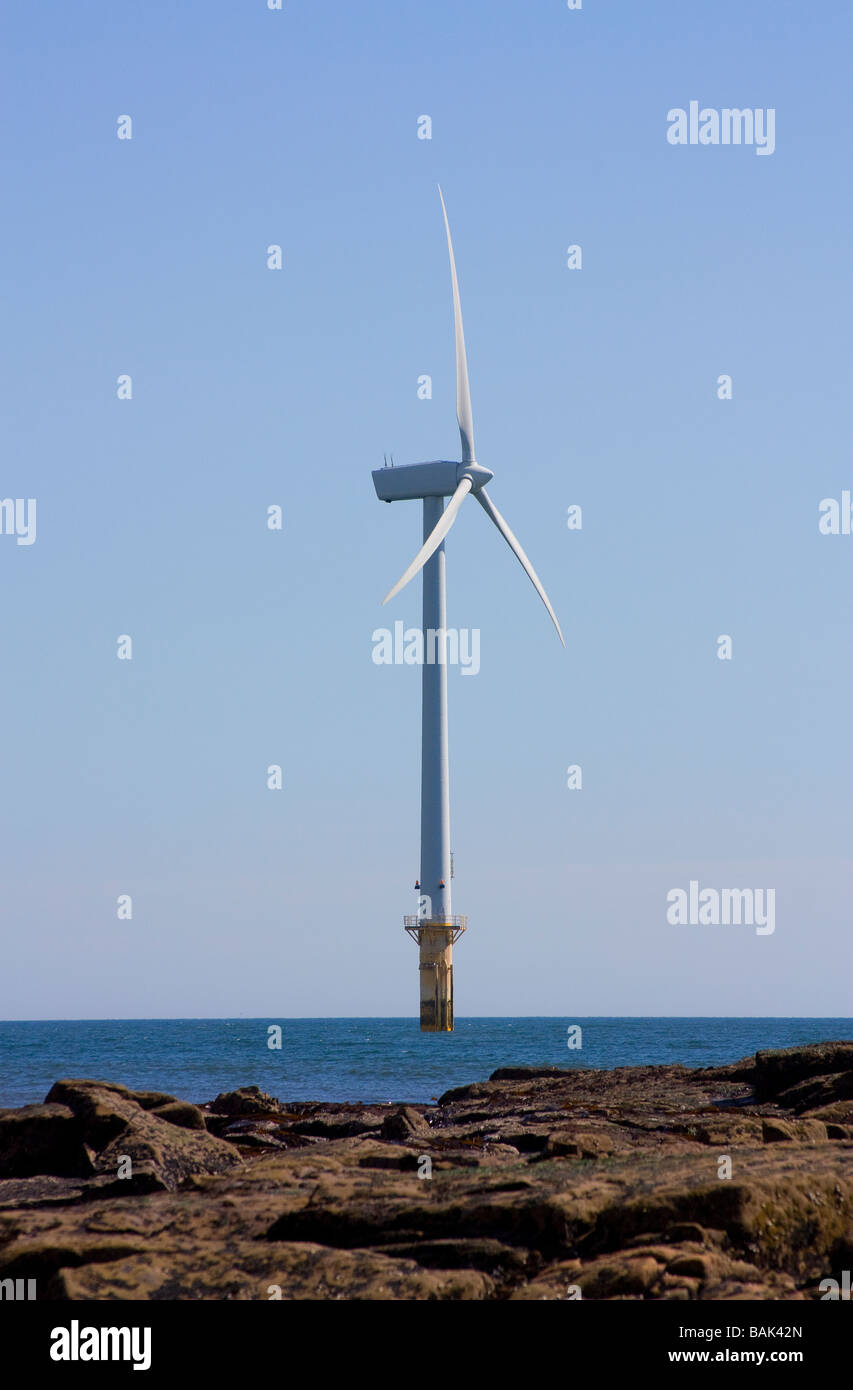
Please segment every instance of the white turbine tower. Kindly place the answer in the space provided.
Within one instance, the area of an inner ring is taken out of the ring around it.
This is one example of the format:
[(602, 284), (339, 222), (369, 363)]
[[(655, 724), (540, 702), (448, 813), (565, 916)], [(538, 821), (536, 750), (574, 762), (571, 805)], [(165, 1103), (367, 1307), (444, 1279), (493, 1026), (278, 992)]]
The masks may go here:
[(557, 618), (543, 587), (517, 539), (484, 490), (494, 474), (476, 462), (468, 372), (455, 259), (443, 195), (439, 187), (449, 252), (454, 312), (457, 380), (457, 417), (461, 438), (462, 462), (439, 461), (375, 470), (372, 475), (377, 496), (384, 501), (423, 499), (423, 546), (382, 602), (387, 603), (423, 568), (423, 632), (421, 812), (420, 909), (418, 915), (404, 918), (406, 928), (420, 947), (420, 1031), (453, 1031), (452, 945), (467, 925), (467, 918), (452, 915), (446, 650), (445, 539), (467, 494), (473, 495), (508, 543), (542, 600), (565, 647)]

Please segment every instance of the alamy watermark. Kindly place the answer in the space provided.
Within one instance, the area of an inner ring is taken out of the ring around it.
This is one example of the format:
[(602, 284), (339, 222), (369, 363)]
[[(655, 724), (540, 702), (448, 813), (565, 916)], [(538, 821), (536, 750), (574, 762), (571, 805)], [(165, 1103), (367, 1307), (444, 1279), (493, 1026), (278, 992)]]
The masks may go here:
[(775, 150), (775, 108), (721, 108), (701, 108), (698, 100), (691, 100), (687, 108), (673, 108), (667, 112), (667, 141), (673, 145), (753, 145), (757, 155), (772, 155)]
[(426, 629), (426, 642), (421, 628), (404, 628), (404, 622), (397, 620), (393, 632), (384, 628), (375, 629), (372, 634), (373, 647), (372, 659), (375, 664), (413, 665), (434, 664), (461, 665), (463, 675), (476, 675), (480, 669), (480, 629)]
[(853, 534), (853, 507), (851, 507), (851, 491), (846, 489), (841, 491), (840, 501), (834, 498), (828, 498), (822, 499), (819, 505), (819, 516), (818, 529), (822, 535), (848, 535)]
[(769, 935), (775, 931), (775, 889), (700, 888), (698, 880), (690, 880), (688, 890), (673, 888), (667, 892), (667, 922), (672, 925), (755, 925), (756, 935)]
[(6, 1278), (0, 1280), (0, 1300), (18, 1301), (35, 1300), (37, 1296), (35, 1278)]
[(148, 1370), (151, 1365), (151, 1327), (119, 1327), (81, 1326), (79, 1319), (71, 1319), (70, 1327), (60, 1326), (54, 1327), (51, 1332), (50, 1358), (54, 1361), (128, 1361), (133, 1363), (133, 1370)]
[(834, 1278), (829, 1277), (822, 1280), (819, 1285), (819, 1291), (821, 1295), (821, 1301), (851, 1301), (851, 1270), (842, 1270), (840, 1282)]
[(17, 536), (17, 544), (29, 546), (36, 541), (36, 514), (37, 508), (36, 499), (5, 498), (0, 501), (0, 534)]

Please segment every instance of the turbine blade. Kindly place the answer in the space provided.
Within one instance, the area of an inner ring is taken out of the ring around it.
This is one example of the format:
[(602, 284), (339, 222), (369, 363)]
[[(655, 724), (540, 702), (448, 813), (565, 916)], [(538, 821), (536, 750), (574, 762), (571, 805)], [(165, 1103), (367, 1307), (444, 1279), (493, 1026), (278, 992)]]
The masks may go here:
[(465, 477), (460, 482), (443, 512), (440, 519), (416, 556), (403, 575), (383, 599), (383, 605), (398, 594), (426, 563), (440, 545), (450, 528), (466, 495), (472, 490), (471, 478)]
[(457, 382), (457, 418), (461, 437), (463, 462), (471, 462), (475, 460), (472, 410), (471, 405), (465, 344), (457, 276), (449, 223), (442, 191), (439, 185), (439, 192), (442, 205), (448, 245), (452, 282), (454, 312)]
[(564, 648), (565, 642), (557, 618), (543, 587), (518, 540), (482, 487), (475, 494), (476, 498), (505, 539), (516, 556), (533, 584), (544, 604), (553, 622)]

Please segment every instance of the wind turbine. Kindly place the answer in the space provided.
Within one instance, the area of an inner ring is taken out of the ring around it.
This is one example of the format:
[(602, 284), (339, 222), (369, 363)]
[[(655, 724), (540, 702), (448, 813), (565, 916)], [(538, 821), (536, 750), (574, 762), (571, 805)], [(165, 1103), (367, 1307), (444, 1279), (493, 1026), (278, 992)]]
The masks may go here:
[(444, 460), (373, 470), (372, 477), (378, 499), (389, 502), (422, 498), (424, 543), (408, 568), (382, 601), (387, 604), (423, 568), (422, 762), (421, 767), (421, 848), (418, 915), (404, 917), (405, 930), (418, 942), (420, 953), (420, 1030), (430, 1032), (453, 1031), (452, 946), (467, 926), (467, 918), (452, 915), (446, 648), (445, 539), (467, 495), (472, 494), (510, 546), (543, 602), (565, 647), (558, 620), (542, 585), (519, 542), (485, 491), (494, 474), (476, 461), (467, 364), (458, 283), (452, 241), (443, 194), (439, 188), (449, 253), (454, 313), (457, 387), (457, 419), (461, 437), (462, 462)]

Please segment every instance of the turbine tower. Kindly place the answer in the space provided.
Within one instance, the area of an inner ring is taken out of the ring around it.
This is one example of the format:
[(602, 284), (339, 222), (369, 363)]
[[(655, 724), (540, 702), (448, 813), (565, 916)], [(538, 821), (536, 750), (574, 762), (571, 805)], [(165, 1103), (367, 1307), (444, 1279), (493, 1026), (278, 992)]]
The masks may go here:
[(382, 602), (386, 604), (423, 568), (422, 760), (421, 765), (421, 846), (418, 915), (404, 917), (405, 930), (418, 942), (420, 953), (420, 1030), (426, 1032), (453, 1031), (453, 993), (452, 946), (467, 926), (467, 918), (452, 915), (446, 646), (445, 539), (466, 496), (471, 492), (507, 542), (539, 594), (565, 647), (557, 618), (545, 592), (522, 547), (486, 493), (485, 485), (495, 475), (476, 461), (466, 354), (456, 268), (446, 206), (439, 186), (450, 261), (454, 313), (457, 385), (457, 416), (462, 448), (462, 462), (438, 461), (374, 470), (372, 476), (378, 499), (387, 502), (416, 499), (423, 500), (423, 545), (410, 565)]

